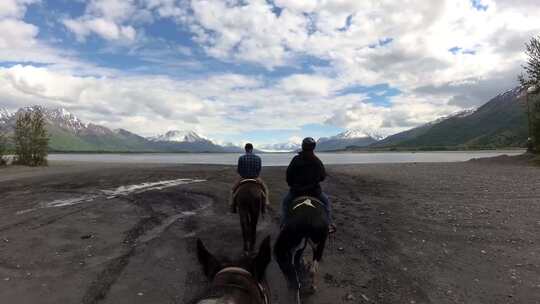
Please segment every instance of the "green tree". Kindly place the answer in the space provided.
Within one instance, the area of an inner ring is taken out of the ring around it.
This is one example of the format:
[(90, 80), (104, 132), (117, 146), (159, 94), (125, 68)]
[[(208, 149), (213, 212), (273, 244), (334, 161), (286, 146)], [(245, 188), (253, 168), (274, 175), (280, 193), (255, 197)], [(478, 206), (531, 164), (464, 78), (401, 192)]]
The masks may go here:
[(41, 108), (37, 107), (36, 108), (19, 114), (17, 118), (14, 137), (15, 149), (15, 160), (17, 164), (33, 166), (40, 166), (47, 165), (48, 144), (49, 140), (45, 126), (45, 119)]
[(526, 48), (525, 53), (528, 58), (526, 64), (522, 66), (524, 70), (525, 74), (522, 73), (519, 77), (519, 80), (522, 85), (527, 87), (532, 85), (536, 85), (540, 83), (540, 36), (536, 37), (532, 37), (530, 41), (524, 45)]
[(522, 86), (526, 88), (533, 87), (537, 88), (536, 92), (530, 92), (527, 97), (527, 114), (529, 121), (529, 135), (532, 141), (530, 144), (533, 152), (540, 153), (540, 73), (540, 36), (536, 37), (532, 37), (530, 41), (525, 44), (525, 53), (528, 57), (525, 65), (523, 65), (524, 72), (518, 78)]

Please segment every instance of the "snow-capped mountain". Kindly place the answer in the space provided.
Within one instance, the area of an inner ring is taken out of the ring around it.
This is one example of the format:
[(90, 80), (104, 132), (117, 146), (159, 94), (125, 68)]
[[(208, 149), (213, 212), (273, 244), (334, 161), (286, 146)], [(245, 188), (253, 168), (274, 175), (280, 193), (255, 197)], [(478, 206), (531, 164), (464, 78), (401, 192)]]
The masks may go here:
[(475, 113), (477, 109), (476, 107), (471, 107), (471, 108), (460, 110), (449, 115), (443, 116), (425, 124), (425, 126), (428, 126), (436, 124), (448, 119), (453, 118), (463, 118), (471, 115)]
[(52, 122), (53, 122), (64, 128), (72, 130), (78, 132), (82, 130), (87, 129), (90, 125), (84, 123), (77, 117), (68, 111), (64, 108), (60, 108), (52, 109), (42, 108), (46, 118)]
[[(86, 129), (94, 129), (101, 130), (100, 126), (91, 124), (87, 124), (83, 123), (80, 119), (73, 114), (68, 111), (64, 108), (55, 108), (51, 109), (41, 106), (35, 105), (37, 106), (30, 106), (21, 108), (15, 113), (11, 113), (5, 109), (0, 111), (0, 120), (3, 116), (8, 118), (3, 121), (8, 124), (15, 124), (16, 116), (23, 113), (29, 112), (33, 112), (39, 110), (43, 113), (45, 120), (50, 124), (63, 129), (77, 133), (85, 131), (89, 131)], [(2, 111), (5, 114), (1, 114)]]
[(153, 137), (147, 138), (152, 141), (161, 142), (189, 142), (193, 143), (194, 142), (209, 141), (208, 139), (199, 135), (195, 132), (191, 130), (172, 130), (163, 134)]
[(345, 131), (334, 136), (321, 138), (317, 141), (317, 145), (316, 149), (320, 151), (324, 151), (341, 150), (351, 146), (362, 147), (367, 146), (376, 142), (384, 138), (384, 136), (376, 131), (370, 130), (353, 129)]
[(386, 137), (379, 132), (375, 130), (353, 129), (350, 130), (347, 130), (334, 136), (327, 138), (330, 139), (347, 139), (368, 138), (372, 138), (376, 140), (380, 140)]
[(5, 123), (9, 120), (14, 116), (14, 113), (11, 112), (5, 108), (0, 108), (0, 123)]
[(295, 151), (301, 148), (301, 144), (300, 144), (296, 142), (288, 141), (290, 142), (280, 143), (270, 144), (260, 145), (259, 149), (265, 152), (290, 152)]

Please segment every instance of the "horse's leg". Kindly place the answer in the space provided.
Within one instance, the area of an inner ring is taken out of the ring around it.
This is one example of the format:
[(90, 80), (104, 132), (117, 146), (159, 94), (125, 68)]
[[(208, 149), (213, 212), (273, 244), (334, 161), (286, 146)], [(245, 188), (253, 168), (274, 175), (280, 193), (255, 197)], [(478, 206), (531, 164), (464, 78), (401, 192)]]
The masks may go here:
[(294, 253), (293, 258), (293, 265), (299, 285), (299, 286), (296, 292), (296, 303), (301, 304), (301, 295), (306, 293), (304, 286), (306, 283), (306, 264), (304, 261), (303, 254), (307, 245), (307, 239), (304, 239), (304, 241), (301, 240), (296, 248), (294, 248), (292, 252)]
[(312, 276), (312, 284), (311, 288), (313, 292), (316, 292), (318, 284), (318, 280), (319, 264), (322, 258), (326, 242), (328, 234), (327, 231), (327, 227), (321, 232), (319, 237), (319, 241), (313, 249), (313, 261), (311, 266), (309, 270)]
[(303, 253), (306, 247), (306, 242), (303, 246), (296, 250), (294, 258), (294, 263), (297, 268), (300, 264), (301, 259), (303, 255)]
[(318, 243), (315, 247), (313, 251), (313, 261), (315, 261), (320, 262), (322, 258), (325, 247), (326, 242), (326, 238), (323, 239), (323, 240)]
[(298, 276), (296, 270), (294, 266), (294, 258), (293, 250), (298, 247), (301, 242), (302, 238), (298, 235), (294, 229), (289, 229), (286, 227), (280, 233), (276, 241), (274, 249), (274, 253), (276, 257), (276, 260), (281, 270), (285, 276), (288, 282), (289, 288), (297, 290), (300, 288), (300, 284)]
[[(252, 208), (251, 209), (250, 223), (251, 235), (251, 249), (249, 250), (253, 251), (256, 244), (257, 228), (258, 220), (261, 206), (260, 202), (259, 204), (253, 204)], [(262, 202), (262, 199), (259, 201)]]
[(238, 213), (239, 213), (242, 232), (244, 249), (244, 252), (248, 252), (249, 250), (249, 213), (246, 209), (245, 211), (245, 206), (242, 205), (244, 204), (239, 204), (238, 209)]

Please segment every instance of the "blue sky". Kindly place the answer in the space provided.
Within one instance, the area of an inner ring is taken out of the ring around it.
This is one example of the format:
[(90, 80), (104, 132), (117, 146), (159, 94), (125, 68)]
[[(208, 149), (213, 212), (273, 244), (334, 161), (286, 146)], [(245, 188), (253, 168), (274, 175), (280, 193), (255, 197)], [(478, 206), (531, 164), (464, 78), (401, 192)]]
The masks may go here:
[[(522, 56), (521, 50), (513, 46), (516, 42), (524, 42), (540, 28), (535, 14), (531, 13), (532, 1), (523, 1), (463, 0), (438, 2), (417, 0), (407, 7), (375, 1), (343, 1), (339, 2), (273, 0), (229, 1), (211, 0), (99, 0), (79, 1), (57, 0), (7, 0), (0, 10), (0, 76), (7, 80), (0, 90), (3, 106), (11, 110), (33, 103), (66, 108), (85, 120), (115, 128), (121, 127), (149, 136), (175, 129), (192, 129), (220, 142), (238, 142), (275, 143), (298, 139), (305, 136), (321, 137), (334, 135), (350, 128), (388, 135), (468, 107), (478, 106), (503, 89), (513, 87)], [(522, 16), (522, 26), (512, 23), (516, 16)], [(454, 103), (461, 96), (468, 102)]]

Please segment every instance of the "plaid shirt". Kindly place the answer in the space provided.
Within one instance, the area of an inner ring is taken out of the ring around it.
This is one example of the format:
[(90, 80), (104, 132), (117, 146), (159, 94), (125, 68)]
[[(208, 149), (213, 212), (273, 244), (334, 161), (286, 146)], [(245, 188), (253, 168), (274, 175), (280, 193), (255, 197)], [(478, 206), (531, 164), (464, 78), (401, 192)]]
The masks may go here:
[(261, 158), (253, 153), (247, 153), (239, 157), (238, 162), (237, 171), (239, 175), (243, 178), (256, 178), (259, 176), (261, 169)]

